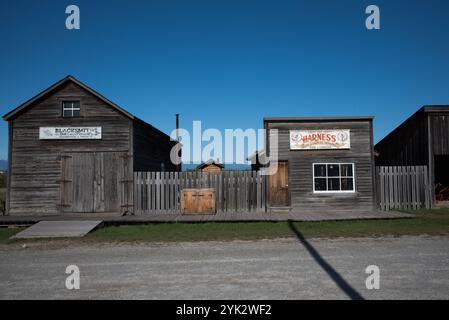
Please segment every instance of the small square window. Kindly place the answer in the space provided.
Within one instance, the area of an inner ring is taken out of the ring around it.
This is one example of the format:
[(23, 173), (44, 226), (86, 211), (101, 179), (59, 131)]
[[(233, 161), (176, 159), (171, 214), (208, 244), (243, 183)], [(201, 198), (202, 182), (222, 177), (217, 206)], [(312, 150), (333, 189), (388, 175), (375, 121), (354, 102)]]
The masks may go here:
[(80, 101), (63, 101), (62, 104), (62, 113), (63, 117), (80, 117), (81, 114), (80, 109)]

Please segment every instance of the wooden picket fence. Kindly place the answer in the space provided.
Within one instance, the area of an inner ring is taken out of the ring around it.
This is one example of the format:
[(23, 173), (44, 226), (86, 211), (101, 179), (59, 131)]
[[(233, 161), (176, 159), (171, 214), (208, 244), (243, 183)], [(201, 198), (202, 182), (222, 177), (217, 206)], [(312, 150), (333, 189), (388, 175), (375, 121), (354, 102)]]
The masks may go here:
[(430, 208), (432, 205), (433, 190), (429, 184), (429, 179), (427, 166), (376, 166), (376, 173), (377, 201), (381, 210), (402, 209), (411, 209)]
[(134, 214), (138, 215), (172, 213), (179, 213), (181, 210), (181, 190), (189, 188), (215, 188), (216, 204), (217, 212), (262, 211), (266, 211), (266, 176), (261, 175), (259, 171), (233, 171), (211, 172), (207, 173), (191, 171), (184, 172), (134, 172)]

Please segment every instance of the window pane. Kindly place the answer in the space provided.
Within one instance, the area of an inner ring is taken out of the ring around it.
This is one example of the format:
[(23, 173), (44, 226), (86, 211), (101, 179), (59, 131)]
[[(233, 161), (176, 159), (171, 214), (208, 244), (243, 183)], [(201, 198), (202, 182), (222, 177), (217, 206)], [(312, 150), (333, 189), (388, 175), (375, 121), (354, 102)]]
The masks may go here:
[(70, 110), (64, 110), (63, 113), (63, 117), (71, 117), (72, 115), (72, 111)]
[(339, 176), (340, 174), (339, 175), (340, 170), (339, 169), (339, 165), (337, 164), (330, 164), (332, 165), (327, 165), (328, 175), (329, 176)]
[(326, 185), (326, 179), (324, 178), (315, 178), (315, 191), (325, 191), (327, 190)]
[(62, 103), (63, 113), (63, 117), (79, 117), (80, 115), (80, 101), (63, 101)]
[(326, 175), (326, 165), (314, 165), (314, 173), (315, 177), (325, 177)]
[(331, 191), (339, 191), (340, 189), (340, 179), (338, 178), (328, 178), (328, 190)]
[(352, 191), (354, 189), (353, 184), (353, 178), (342, 178), (341, 181), (341, 189), (347, 191)]
[(352, 177), (353, 175), (353, 168), (352, 164), (342, 164), (341, 167), (341, 176), (347, 176)]

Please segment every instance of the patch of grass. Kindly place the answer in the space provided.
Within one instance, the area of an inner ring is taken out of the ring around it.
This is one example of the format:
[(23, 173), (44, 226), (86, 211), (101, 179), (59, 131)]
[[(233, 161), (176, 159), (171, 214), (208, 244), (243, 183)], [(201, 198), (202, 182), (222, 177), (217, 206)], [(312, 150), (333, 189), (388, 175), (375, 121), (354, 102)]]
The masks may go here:
[(9, 243), (14, 240), (9, 240), (9, 236), (10, 237), (19, 232), (25, 229), (26, 228), (19, 227), (17, 228), (0, 228), (0, 244), (4, 244)]
[(239, 239), (244, 240), (268, 238), (288, 237), (292, 235), (287, 223), (275, 223), (254, 222), (250, 223), (166, 223), (141, 225), (105, 227), (89, 234), (84, 238), (85, 240), (106, 241), (156, 241), (166, 242), (189, 241), (226, 240), (232, 240)]
[[(214, 223), (168, 223), (143, 225), (107, 227), (96, 231), (86, 236), (83, 240), (90, 241), (158, 241), (165, 242), (188, 241), (226, 240), (236, 240), (267, 239), (287, 237), (293, 237), (294, 235), (287, 222), (259, 222), (237, 223)], [(439, 209), (437, 210), (424, 210), (415, 212), (416, 218), (383, 220), (360, 220), (338, 221), (308, 222), (295, 222), (293, 226), (308, 238), (362, 237), (384, 236), (419, 235), (423, 234), (432, 235), (449, 235), (449, 209)]]
[[(250, 222), (246, 223), (240, 222), (236, 223), (228, 222), (206, 223), (167, 223), (136, 225), (112, 226), (99, 229), (80, 239), (65, 239), (65, 241), (80, 241), (89, 243), (96, 242), (170, 242), (193, 241), (209, 241), (250, 240), (295, 237), (294, 233), (290, 228), (288, 222)], [(416, 217), (404, 219), (362, 220), (307, 222), (294, 222), (294, 227), (307, 238), (365, 237), (416, 235), (449, 235), (449, 208), (443, 209), (415, 211)], [(22, 228), (0, 229), (0, 244), (45, 241), (47, 239), (21, 240), (9, 240), (10, 236), (24, 229)]]

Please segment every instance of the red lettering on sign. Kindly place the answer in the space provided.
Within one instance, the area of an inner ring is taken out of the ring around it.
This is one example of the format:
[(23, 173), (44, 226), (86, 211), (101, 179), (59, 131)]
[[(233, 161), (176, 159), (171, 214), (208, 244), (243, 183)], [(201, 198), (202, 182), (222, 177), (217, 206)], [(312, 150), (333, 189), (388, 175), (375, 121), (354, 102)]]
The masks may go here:
[(338, 141), (337, 140), (336, 135), (331, 134), (319, 133), (312, 133), (314, 134), (309, 134), (302, 137), (302, 143), (317, 142), (330, 142), (334, 143)]

